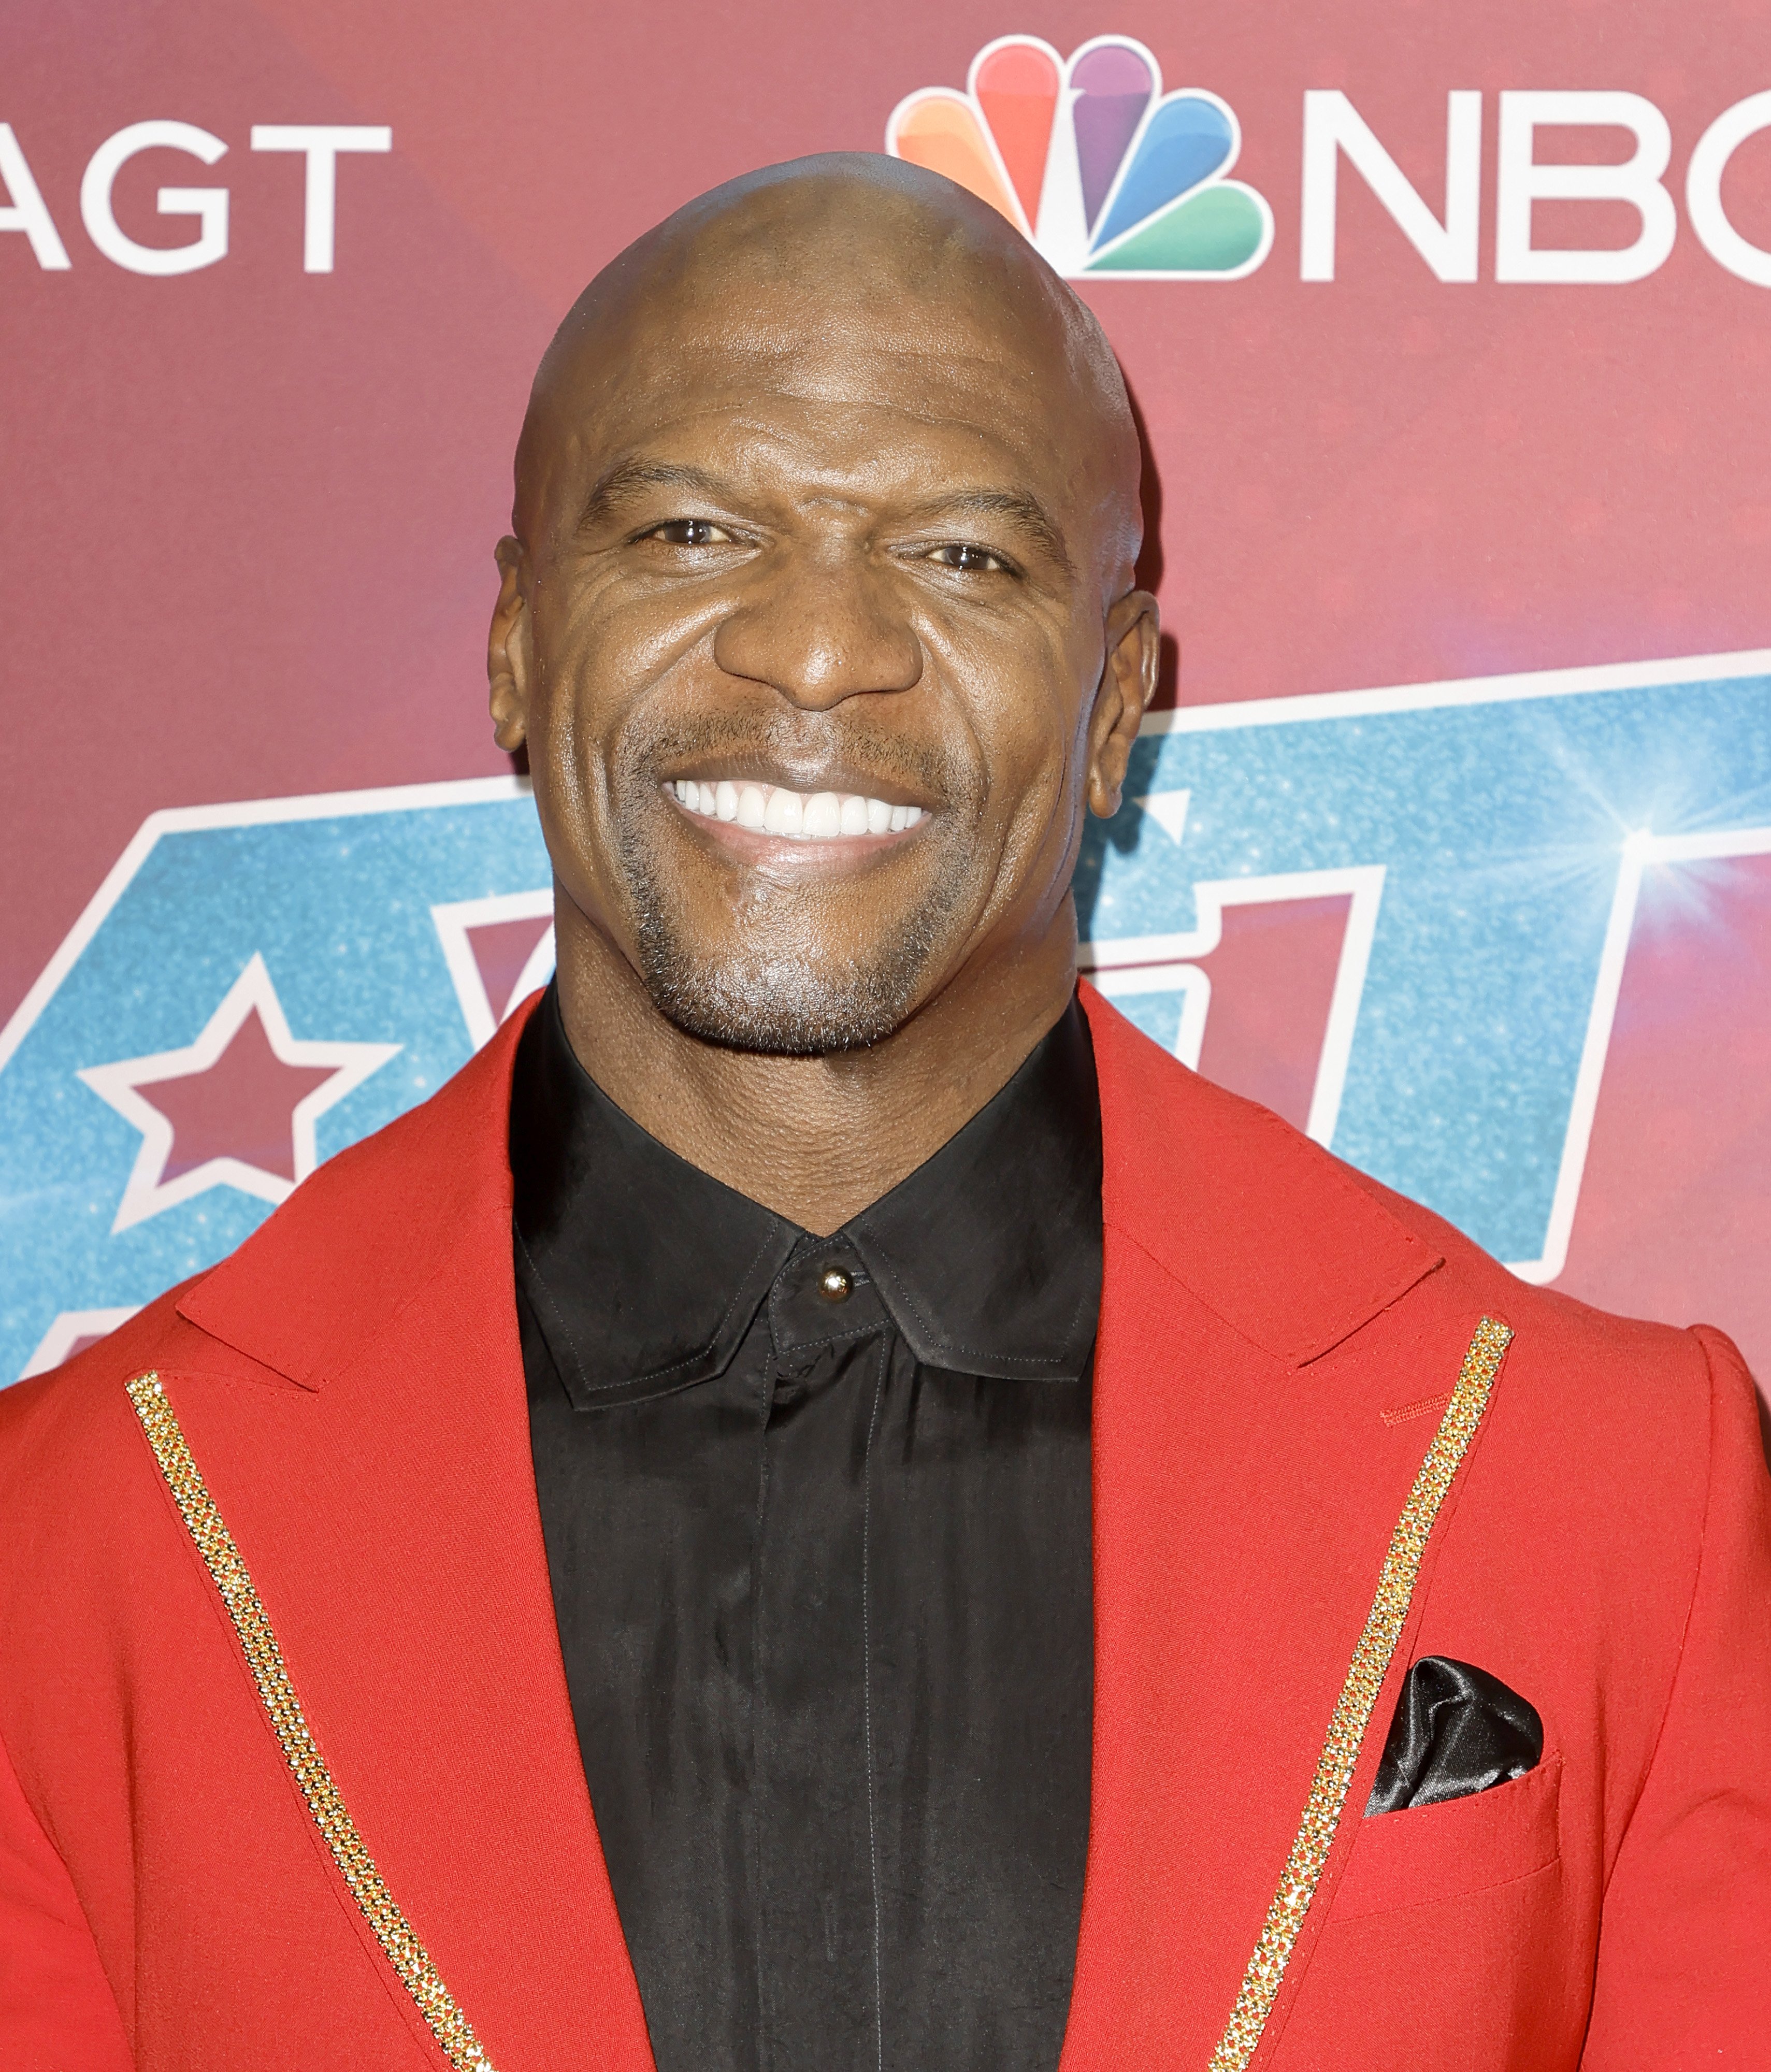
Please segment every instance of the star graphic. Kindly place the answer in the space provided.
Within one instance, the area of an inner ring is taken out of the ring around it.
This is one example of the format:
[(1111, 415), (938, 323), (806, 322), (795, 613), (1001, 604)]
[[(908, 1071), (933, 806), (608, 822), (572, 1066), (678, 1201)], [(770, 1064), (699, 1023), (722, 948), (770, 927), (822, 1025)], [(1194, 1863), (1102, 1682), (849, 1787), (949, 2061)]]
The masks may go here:
[(262, 957), (255, 954), (190, 1046), (81, 1069), (80, 1079), (142, 1134), (142, 1141), (112, 1227), (113, 1235), (217, 1186), (229, 1186), (276, 1204), (316, 1166), (316, 1120), (398, 1053), (400, 1044), (294, 1039)]

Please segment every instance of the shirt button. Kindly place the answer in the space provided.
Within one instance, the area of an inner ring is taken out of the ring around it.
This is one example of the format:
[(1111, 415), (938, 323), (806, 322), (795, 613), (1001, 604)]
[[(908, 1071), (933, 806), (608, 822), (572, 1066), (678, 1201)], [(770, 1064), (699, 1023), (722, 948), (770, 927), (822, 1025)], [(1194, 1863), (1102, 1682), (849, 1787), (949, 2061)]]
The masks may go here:
[(822, 1270), (818, 1281), (819, 1293), (827, 1300), (833, 1303), (839, 1303), (846, 1300), (853, 1291), (853, 1280), (849, 1272), (838, 1267), (830, 1266)]

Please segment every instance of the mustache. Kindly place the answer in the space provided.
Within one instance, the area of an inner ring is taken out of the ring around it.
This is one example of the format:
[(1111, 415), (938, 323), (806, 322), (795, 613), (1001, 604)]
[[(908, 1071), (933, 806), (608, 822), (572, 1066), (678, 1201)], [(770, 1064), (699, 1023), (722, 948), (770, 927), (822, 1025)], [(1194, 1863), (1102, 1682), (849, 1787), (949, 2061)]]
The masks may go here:
[(654, 787), (689, 764), (757, 765), (795, 776), (807, 787), (816, 787), (822, 775), (839, 771), (850, 789), (901, 789), (934, 804), (962, 804), (982, 801), (981, 774), (936, 743), (913, 740), (857, 717), (844, 717), (841, 706), (828, 714), (785, 714), (770, 720), (742, 713), (709, 713), (690, 721), (678, 720), (623, 743), (614, 775), (627, 782)]

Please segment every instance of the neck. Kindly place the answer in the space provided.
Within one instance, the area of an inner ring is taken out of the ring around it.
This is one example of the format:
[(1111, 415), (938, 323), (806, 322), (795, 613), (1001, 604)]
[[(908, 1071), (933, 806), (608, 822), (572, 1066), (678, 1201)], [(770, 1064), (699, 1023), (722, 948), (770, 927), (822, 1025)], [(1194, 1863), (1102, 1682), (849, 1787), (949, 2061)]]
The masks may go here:
[(621, 952), (562, 893), (557, 900), (559, 986), (565, 1027), (580, 1063), (620, 1108), (672, 1151), (733, 1189), (818, 1235), (832, 1232), (922, 1164), (997, 1093), (1067, 1006), (1076, 980), (1075, 909), (1066, 898), (1042, 936), (972, 959), (895, 1033), (863, 1050), (787, 1058), (725, 1049), (687, 1034), (663, 1016)]

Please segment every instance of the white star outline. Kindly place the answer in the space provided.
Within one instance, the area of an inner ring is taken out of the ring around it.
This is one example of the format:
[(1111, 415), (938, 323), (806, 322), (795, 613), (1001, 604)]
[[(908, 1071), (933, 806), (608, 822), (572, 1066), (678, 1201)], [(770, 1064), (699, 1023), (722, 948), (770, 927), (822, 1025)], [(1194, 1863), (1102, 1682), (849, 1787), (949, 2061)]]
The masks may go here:
[[(141, 1133), (142, 1139), (111, 1227), (113, 1235), (217, 1186), (230, 1186), (275, 1205), (282, 1202), (317, 1166), (316, 1121), (401, 1051), (401, 1044), (295, 1039), (261, 955), (256, 952), (191, 1045), (77, 1071), (77, 1077)], [(292, 1106), (294, 1182), (232, 1156), (212, 1158), (164, 1183), (161, 1177), (173, 1151), (174, 1133), (171, 1121), (138, 1090), (165, 1081), (199, 1075), (214, 1066), (252, 1012), (257, 1010), (273, 1054), (281, 1063), (298, 1067), (331, 1067), (331, 1076)]]

